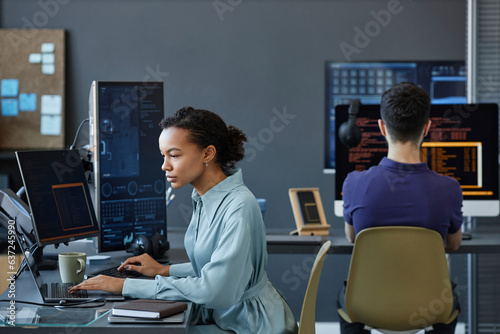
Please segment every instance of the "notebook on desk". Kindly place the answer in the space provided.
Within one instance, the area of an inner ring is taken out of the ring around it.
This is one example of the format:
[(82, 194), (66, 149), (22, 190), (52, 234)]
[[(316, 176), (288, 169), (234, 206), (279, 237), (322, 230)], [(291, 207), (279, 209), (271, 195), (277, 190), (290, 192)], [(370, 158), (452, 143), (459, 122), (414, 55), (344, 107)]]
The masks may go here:
[(114, 316), (110, 314), (108, 316), (108, 323), (135, 324), (168, 324), (183, 323), (185, 316), (185, 311), (165, 318), (154, 319), (131, 317)]

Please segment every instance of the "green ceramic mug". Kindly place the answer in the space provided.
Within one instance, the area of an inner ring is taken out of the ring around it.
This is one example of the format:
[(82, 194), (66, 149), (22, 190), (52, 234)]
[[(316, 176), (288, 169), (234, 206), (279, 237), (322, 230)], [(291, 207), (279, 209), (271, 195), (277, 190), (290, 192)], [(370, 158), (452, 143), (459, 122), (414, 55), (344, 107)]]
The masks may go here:
[(58, 254), (59, 268), (62, 283), (79, 283), (83, 281), (85, 273), (86, 263), (86, 254), (79, 252), (67, 252)]

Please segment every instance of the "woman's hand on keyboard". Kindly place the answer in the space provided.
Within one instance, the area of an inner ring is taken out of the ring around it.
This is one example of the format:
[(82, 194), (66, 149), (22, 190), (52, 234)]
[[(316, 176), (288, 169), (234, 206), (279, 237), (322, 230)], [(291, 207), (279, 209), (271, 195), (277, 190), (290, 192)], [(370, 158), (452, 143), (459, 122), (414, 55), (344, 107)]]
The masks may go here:
[(123, 287), (125, 279), (112, 277), (103, 275), (99, 275), (95, 277), (90, 278), (82, 282), (75, 286), (69, 288), (69, 293), (74, 293), (80, 290), (101, 290), (109, 292), (116, 294), (121, 294)]
[(163, 265), (154, 260), (151, 256), (146, 253), (141, 255), (129, 258), (121, 264), (118, 268), (118, 270), (126, 270), (137, 271), (143, 275), (152, 277), (158, 275), (165, 276), (169, 276), (170, 265)]

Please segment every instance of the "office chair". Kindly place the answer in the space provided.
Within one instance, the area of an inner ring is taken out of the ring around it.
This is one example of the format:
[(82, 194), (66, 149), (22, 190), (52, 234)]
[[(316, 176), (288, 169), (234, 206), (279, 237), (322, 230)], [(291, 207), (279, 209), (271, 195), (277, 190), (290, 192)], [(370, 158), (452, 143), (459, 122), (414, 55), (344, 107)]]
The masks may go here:
[(363, 230), (356, 236), (345, 293), (345, 310), (339, 309), (339, 315), (348, 322), (366, 324), (365, 329), (374, 329), (384, 332), (401, 331), (416, 332), (423, 329), (429, 330), (437, 323), (449, 324), (458, 316), (458, 310), (453, 311), (453, 296), (442, 236), (435, 231), (417, 227), (401, 227), (376, 227)]
[(326, 241), (320, 249), (316, 257), (310, 276), (304, 299), (299, 322), (299, 329), (298, 334), (315, 334), (315, 313), (316, 299), (319, 282), (325, 258), (327, 252), (331, 245), (331, 241)]

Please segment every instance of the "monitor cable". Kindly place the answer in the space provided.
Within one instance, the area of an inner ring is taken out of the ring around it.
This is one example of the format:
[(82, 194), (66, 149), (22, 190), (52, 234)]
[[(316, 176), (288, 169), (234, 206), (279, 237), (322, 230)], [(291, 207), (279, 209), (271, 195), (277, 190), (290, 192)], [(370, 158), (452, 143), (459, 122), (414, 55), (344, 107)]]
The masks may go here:
[(73, 150), (76, 144), (76, 142), (82, 127), (84, 123), (89, 121), (89, 118), (85, 118), (80, 124), (75, 135), (73, 142), (70, 147), (70, 148), (68, 149)]

